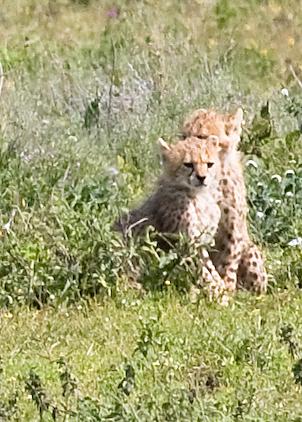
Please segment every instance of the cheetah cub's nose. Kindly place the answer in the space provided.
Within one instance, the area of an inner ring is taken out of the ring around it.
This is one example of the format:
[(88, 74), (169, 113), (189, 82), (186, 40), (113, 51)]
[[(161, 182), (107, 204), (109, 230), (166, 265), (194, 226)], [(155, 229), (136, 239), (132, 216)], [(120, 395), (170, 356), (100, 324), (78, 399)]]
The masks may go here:
[(204, 185), (204, 180), (205, 182), (206, 177), (197, 175), (196, 176), (201, 185)]

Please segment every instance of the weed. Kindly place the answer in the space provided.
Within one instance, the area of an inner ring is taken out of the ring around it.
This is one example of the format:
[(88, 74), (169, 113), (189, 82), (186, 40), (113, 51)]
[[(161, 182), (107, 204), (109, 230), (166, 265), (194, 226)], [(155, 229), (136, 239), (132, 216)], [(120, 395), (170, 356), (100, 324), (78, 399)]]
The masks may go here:
[(51, 412), (53, 420), (57, 420), (57, 408), (51, 404), (50, 400), (47, 396), (46, 392), (42, 385), (39, 375), (32, 368), (29, 373), (28, 377), (25, 381), (25, 387), (28, 392), (31, 396), (32, 400), (35, 404), (39, 412), (41, 422), (43, 420), (43, 416), (45, 412)]
[(293, 366), (292, 370), (294, 377), (296, 385), (297, 384), (302, 384), (302, 361), (300, 358)]
[(290, 355), (294, 358), (296, 357), (298, 350), (298, 345), (296, 341), (295, 341), (293, 337), (294, 331), (293, 327), (289, 325), (284, 325), (286, 326), (281, 327), (280, 337), (282, 342), (284, 342), (288, 347)]
[(133, 367), (129, 364), (125, 366), (125, 376), (123, 380), (119, 383), (118, 388), (119, 388), (127, 395), (129, 395), (135, 386), (135, 371)]

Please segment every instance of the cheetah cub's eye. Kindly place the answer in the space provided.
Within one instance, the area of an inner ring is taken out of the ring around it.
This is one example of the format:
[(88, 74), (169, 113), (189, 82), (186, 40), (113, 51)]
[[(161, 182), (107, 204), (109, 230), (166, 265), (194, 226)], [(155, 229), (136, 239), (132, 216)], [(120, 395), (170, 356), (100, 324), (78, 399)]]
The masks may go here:
[(208, 162), (210, 163), (207, 163), (208, 168), (210, 168), (215, 164), (212, 162)]
[(184, 166), (190, 169), (193, 169), (194, 165), (193, 167), (193, 163), (184, 163)]

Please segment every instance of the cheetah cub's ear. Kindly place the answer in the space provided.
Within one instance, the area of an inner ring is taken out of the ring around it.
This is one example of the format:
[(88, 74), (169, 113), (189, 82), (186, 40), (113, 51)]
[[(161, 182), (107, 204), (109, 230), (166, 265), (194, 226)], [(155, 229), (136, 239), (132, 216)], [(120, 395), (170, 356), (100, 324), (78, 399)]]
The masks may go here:
[(236, 150), (240, 142), (242, 129), (242, 125), (245, 123), (243, 119), (243, 112), (242, 108), (238, 108), (235, 113), (228, 116), (225, 122), (225, 132), (226, 136), (220, 139), (220, 145), (223, 150), (228, 151)]
[(218, 149), (218, 152), (221, 148), (220, 147), (220, 144), (218, 136), (214, 135), (210, 135), (207, 139), (212, 145), (214, 147)]
[(234, 115), (234, 123), (237, 127), (241, 127), (245, 122), (243, 118), (243, 110), (242, 108), (238, 108), (235, 114)]
[(171, 155), (172, 150), (170, 146), (161, 138), (160, 139), (159, 137), (158, 142), (160, 148), (160, 152), (163, 159), (163, 160), (168, 159), (172, 156)]
[(163, 138), (159, 138), (158, 141), (158, 143), (162, 152), (167, 151), (171, 151), (171, 149), (169, 145), (165, 142)]
[(227, 135), (231, 135), (235, 132), (240, 134), (242, 129), (242, 125), (245, 123), (243, 117), (243, 110), (242, 108), (238, 108), (236, 112), (233, 114), (229, 115), (229, 120), (226, 125), (226, 131)]

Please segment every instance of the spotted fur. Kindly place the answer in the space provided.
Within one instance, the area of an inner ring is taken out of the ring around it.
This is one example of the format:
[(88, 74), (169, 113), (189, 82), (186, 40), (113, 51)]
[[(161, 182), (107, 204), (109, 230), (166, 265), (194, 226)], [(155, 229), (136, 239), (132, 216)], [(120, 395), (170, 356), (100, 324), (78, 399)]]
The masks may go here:
[(213, 262), (219, 273), (224, 280), (229, 290), (233, 291), (239, 286), (261, 293), (266, 291), (267, 285), (267, 276), (262, 255), (259, 249), (251, 240), (248, 233), (247, 216), (248, 209), (246, 199), (246, 191), (240, 153), (237, 149), (240, 139), (243, 121), (243, 113), (241, 108), (234, 114), (219, 114), (210, 110), (199, 109), (195, 111), (185, 122), (183, 128), (183, 137), (194, 136), (202, 139), (214, 134), (219, 138), (221, 167), (219, 186), (221, 197), (219, 204), (221, 212), (221, 218), (215, 238), (216, 251), (211, 254)]
[(218, 205), (219, 197), (218, 181), (217, 176), (220, 172), (218, 137), (211, 136), (202, 140), (192, 137), (184, 141), (180, 141), (173, 145), (169, 145), (162, 140), (159, 141), (163, 160), (164, 172), (160, 178), (155, 191), (140, 207), (133, 210), (127, 215), (122, 217), (114, 226), (125, 234), (130, 231), (137, 235), (142, 234), (146, 228), (151, 225), (160, 233), (185, 233), (189, 238), (200, 250), (201, 269), (203, 285), (207, 286), (209, 293), (211, 297), (222, 297), (225, 290), (225, 285), (215, 268), (206, 248), (212, 245), (221, 215), (220, 209)]

